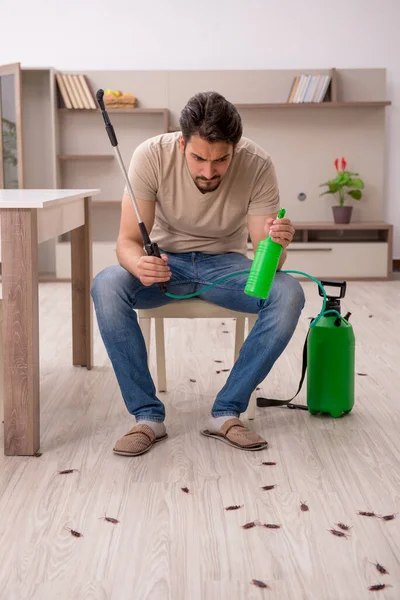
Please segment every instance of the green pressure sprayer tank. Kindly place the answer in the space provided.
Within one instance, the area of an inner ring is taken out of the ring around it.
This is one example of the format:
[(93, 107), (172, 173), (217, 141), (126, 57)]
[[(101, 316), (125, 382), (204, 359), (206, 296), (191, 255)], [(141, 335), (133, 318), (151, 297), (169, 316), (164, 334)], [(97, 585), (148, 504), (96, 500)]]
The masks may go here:
[[(349, 322), (350, 312), (343, 317), (341, 315), (340, 299), (345, 296), (346, 288), (346, 282), (321, 281), (322, 286), (336, 286), (341, 288), (338, 296), (327, 296), (326, 308), (323, 314), (313, 326), (311, 325), (308, 337), (307, 356), (307, 401), (308, 409), (311, 414), (326, 413), (335, 418), (348, 413), (352, 410), (354, 403), (355, 340), (353, 329)], [(320, 288), (318, 293), (322, 295)]]

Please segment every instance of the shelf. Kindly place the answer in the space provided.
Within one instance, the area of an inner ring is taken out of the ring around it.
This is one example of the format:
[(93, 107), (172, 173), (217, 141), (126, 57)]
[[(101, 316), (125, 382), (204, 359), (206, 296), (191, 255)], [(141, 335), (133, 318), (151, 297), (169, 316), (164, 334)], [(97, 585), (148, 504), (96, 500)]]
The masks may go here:
[[(106, 107), (106, 111), (109, 113), (135, 114), (157, 114), (164, 115), (168, 109), (164, 108), (116, 108)], [(59, 113), (97, 113), (101, 112), (100, 109), (76, 109), (58, 108)]]
[(115, 200), (103, 201), (99, 200), (95, 201), (92, 200), (92, 204), (91, 202), (92, 207), (99, 207), (108, 208), (112, 207), (121, 206), (122, 200)]
[(97, 154), (89, 155), (91, 154), (83, 155), (85, 154), (80, 155), (76, 154), (62, 154), (58, 156), (59, 160), (65, 161), (68, 160), (92, 161), (101, 160), (110, 160), (114, 159), (114, 155), (112, 154), (100, 155), (102, 154)]
[[(238, 110), (255, 109), (288, 109), (293, 110), (312, 109), (312, 108), (324, 110), (325, 109), (352, 108), (377, 108), (391, 106), (391, 101), (351, 101), (349, 102), (343, 102), (297, 103), (272, 103), (240, 104), (235, 104), (235, 106)], [(174, 126), (168, 127), (168, 132), (171, 133), (180, 131), (180, 129)]]
[(277, 108), (300, 109), (313, 108), (324, 109), (347, 108), (355, 108), (382, 107), (391, 105), (391, 101), (352, 101), (348, 102), (327, 102), (313, 103), (309, 102), (303, 103), (275, 103), (253, 104), (237, 104), (235, 105), (237, 109), (260, 109)]
[(337, 224), (333, 222), (325, 221), (327, 222), (316, 222), (293, 222), (293, 226), (297, 231), (304, 230), (362, 230), (366, 231), (375, 230), (390, 230), (393, 226), (384, 222), (352, 222), (348, 224)]

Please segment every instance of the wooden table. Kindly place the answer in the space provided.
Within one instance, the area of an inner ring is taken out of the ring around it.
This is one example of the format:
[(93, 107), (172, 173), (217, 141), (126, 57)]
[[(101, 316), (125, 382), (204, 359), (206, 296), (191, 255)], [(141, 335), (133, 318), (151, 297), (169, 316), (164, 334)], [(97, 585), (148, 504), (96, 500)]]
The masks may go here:
[(10, 190), (0, 189), (1, 246), (3, 310), (4, 441), (5, 455), (34, 455), (40, 448), (40, 394), (38, 279), (38, 244), (71, 231), (72, 303), (72, 313), (73, 365), (85, 366), (89, 370), (92, 366), (92, 316), (90, 292), (92, 280), (92, 247), (90, 223), (90, 208), (91, 196), (98, 194), (100, 190), (28, 190), (24, 189)]

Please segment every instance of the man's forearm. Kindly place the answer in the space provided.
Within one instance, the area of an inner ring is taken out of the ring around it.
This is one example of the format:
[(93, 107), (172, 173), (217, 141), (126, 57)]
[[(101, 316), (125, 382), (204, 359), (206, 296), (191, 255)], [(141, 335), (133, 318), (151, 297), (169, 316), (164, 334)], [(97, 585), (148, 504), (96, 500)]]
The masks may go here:
[(130, 240), (124, 240), (118, 242), (116, 252), (119, 263), (123, 267), (133, 275), (138, 278), (136, 267), (138, 261), (141, 257), (146, 255), (145, 251), (141, 244), (137, 242)]

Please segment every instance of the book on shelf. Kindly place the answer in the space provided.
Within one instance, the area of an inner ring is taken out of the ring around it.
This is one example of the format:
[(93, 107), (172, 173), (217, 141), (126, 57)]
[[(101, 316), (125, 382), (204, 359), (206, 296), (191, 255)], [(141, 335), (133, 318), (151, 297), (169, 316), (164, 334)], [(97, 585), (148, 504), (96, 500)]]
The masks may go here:
[(320, 103), (326, 101), (328, 98), (329, 87), (332, 79), (330, 75), (317, 75), (301, 74), (294, 78), (287, 102), (290, 103)]
[(62, 102), (67, 109), (79, 109), (96, 110), (97, 106), (95, 102), (93, 94), (89, 86), (85, 75), (68, 74), (59, 72), (56, 74), (56, 78), (60, 95)]

